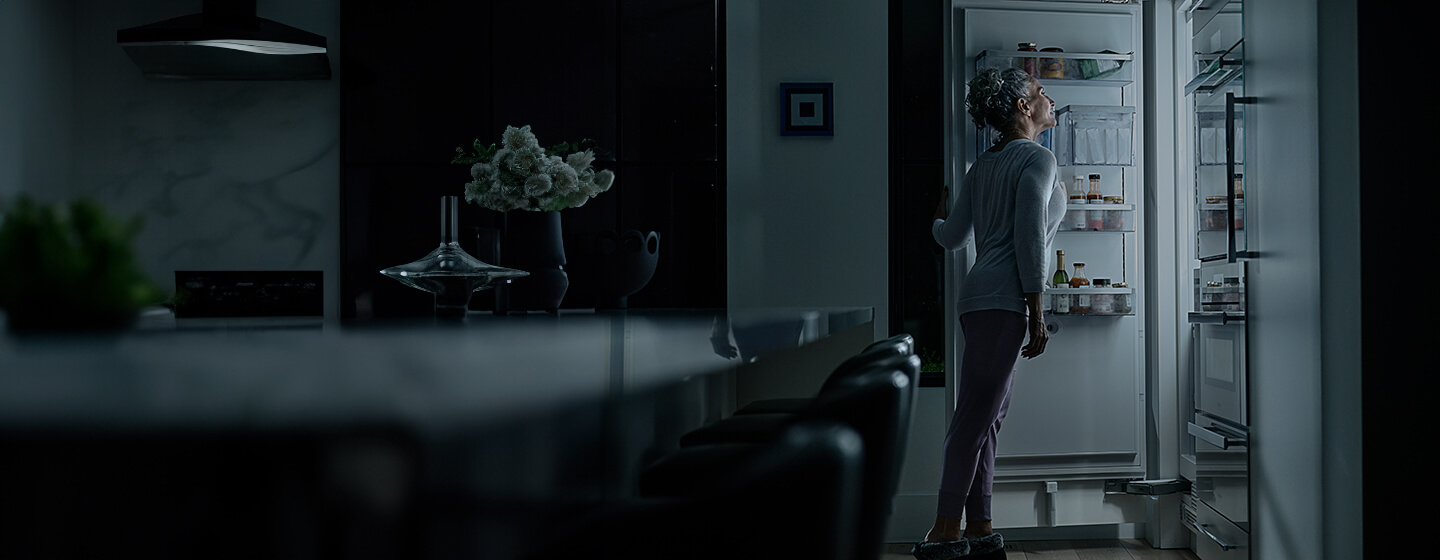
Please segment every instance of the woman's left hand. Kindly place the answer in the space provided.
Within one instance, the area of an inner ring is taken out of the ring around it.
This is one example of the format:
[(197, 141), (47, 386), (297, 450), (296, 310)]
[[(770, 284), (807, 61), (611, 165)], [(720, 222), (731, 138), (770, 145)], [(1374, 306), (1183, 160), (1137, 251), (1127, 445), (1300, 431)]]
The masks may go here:
[(1048, 331), (1043, 320), (1043, 316), (1038, 316), (1038, 318), (1032, 318), (1028, 319), (1028, 327), (1029, 341), (1022, 349), (1021, 354), (1024, 358), (1028, 359), (1036, 357), (1043, 353), (1048, 342)]
[(949, 188), (947, 186), (943, 188), (940, 199), (935, 210), (934, 219), (941, 220), (946, 219), (948, 215), (948, 210)]

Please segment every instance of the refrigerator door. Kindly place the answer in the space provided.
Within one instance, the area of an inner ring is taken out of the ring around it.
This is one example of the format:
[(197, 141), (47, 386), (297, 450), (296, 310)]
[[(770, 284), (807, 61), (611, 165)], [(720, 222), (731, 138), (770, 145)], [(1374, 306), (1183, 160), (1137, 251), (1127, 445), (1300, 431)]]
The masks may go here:
[(1247, 118), (1245, 107), (1254, 100), (1245, 96), (1245, 55), (1241, 2), (1224, 0), (1194, 0), (1188, 8), (1187, 16), (1191, 31), (1188, 52), (1193, 53), (1188, 82), (1184, 87), (1192, 131), (1190, 156), (1194, 173), (1196, 257), (1203, 261), (1232, 260), (1254, 256), (1253, 239), (1247, 224), (1252, 218), (1246, 203), (1246, 193), (1255, 191), (1245, 167)]

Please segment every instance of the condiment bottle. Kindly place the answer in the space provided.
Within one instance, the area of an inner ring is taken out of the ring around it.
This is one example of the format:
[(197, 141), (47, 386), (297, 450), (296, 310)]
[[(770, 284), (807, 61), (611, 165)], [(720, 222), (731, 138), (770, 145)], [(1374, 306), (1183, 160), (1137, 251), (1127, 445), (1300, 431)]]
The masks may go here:
[[(1037, 66), (1037, 59), (1033, 57), (1022, 57), (1024, 71), (1033, 77), (1038, 77)], [(1017, 50), (1024, 52), (1038, 52), (1036, 43), (1030, 42), (1020, 42), (1018, 46)]]
[[(1075, 288), (1087, 288), (1091, 287), (1091, 283), (1084, 271), (1085, 264), (1077, 261), (1074, 265), (1074, 273), (1070, 279), (1070, 287)], [(1089, 314), (1091, 311), (1091, 296), (1088, 294), (1075, 294), (1070, 307), (1070, 312), (1074, 314)]]
[(1244, 203), (1243, 174), (1236, 173), (1233, 177), (1234, 202), (1235, 210), (1233, 215), (1234, 229), (1239, 230), (1244, 229)]
[[(1068, 230), (1084, 230), (1086, 227), (1086, 215), (1084, 210), (1073, 208), (1069, 208), (1066, 214), (1066, 225)], [(1086, 203), (1086, 195), (1084, 185), (1084, 177), (1077, 175), (1069, 192), (1069, 205), (1082, 205)]]
[[(1087, 204), (1098, 205), (1104, 203), (1104, 197), (1100, 190), (1100, 174), (1089, 174), (1089, 190), (1086, 196)], [(1086, 211), (1086, 229), (1096, 231), (1103, 230), (1103, 220), (1105, 212), (1102, 210), (1094, 209)]]

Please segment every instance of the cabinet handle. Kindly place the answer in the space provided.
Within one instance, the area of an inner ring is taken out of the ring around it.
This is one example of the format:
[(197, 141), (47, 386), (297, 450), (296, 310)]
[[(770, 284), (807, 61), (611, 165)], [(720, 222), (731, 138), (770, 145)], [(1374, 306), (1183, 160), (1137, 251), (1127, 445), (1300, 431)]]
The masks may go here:
[(1189, 322), (1193, 324), (1218, 324), (1223, 325), (1234, 323), (1245, 322), (1245, 315), (1242, 313), (1224, 312), (1189, 312), (1187, 316)]
[(1240, 546), (1227, 543), (1222, 540), (1207, 529), (1208, 525), (1204, 524), (1200, 524), (1192, 522), (1191, 525), (1195, 529), (1209, 538), (1214, 542), (1224, 551), (1228, 551), (1240, 548)]
[(1213, 446), (1223, 449), (1228, 449), (1231, 447), (1245, 447), (1248, 443), (1248, 438), (1237, 434), (1225, 434), (1210, 428), (1200, 426), (1192, 422), (1188, 422), (1188, 430), (1189, 434)]

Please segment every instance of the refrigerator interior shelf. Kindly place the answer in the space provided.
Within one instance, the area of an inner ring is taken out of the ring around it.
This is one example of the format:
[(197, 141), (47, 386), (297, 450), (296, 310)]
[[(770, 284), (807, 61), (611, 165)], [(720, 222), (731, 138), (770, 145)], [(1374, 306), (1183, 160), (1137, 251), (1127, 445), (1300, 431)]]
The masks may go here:
[(1062, 229), (1058, 230), (1056, 234), (1075, 233), (1087, 233), (1091, 234), (1108, 233), (1133, 233), (1134, 231), (1133, 227), (1126, 227), (1123, 229), (1064, 229), (1062, 224)]
[(988, 50), (982, 50), (976, 60), (983, 60), (988, 57), (1005, 58), (1045, 58), (1105, 60), (1116, 61), (1130, 61), (1134, 59), (1133, 53), (1098, 53), (1076, 52), (1048, 52)]
[(1110, 211), (1134, 211), (1134, 204), (1129, 203), (1115, 204), (1110, 203), (1090, 204), (1067, 204), (1066, 210), (1087, 210)]
[(1025, 59), (1056, 59), (1062, 61), (1063, 77), (1054, 78), (1037, 75), (1042, 85), (1080, 85), (1118, 87), (1133, 84), (1133, 65), (1128, 63), (1134, 60), (1134, 53), (1033, 52), (1023, 51), (983, 50), (975, 59), (976, 70), (988, 68), (1024, 68)]
[(1061, 295), (1065, 294), (1092, 295), (1130, 295), (1135, 293), (1135, 288), (1067, 288), (1047, 287), (1045, 293)]

